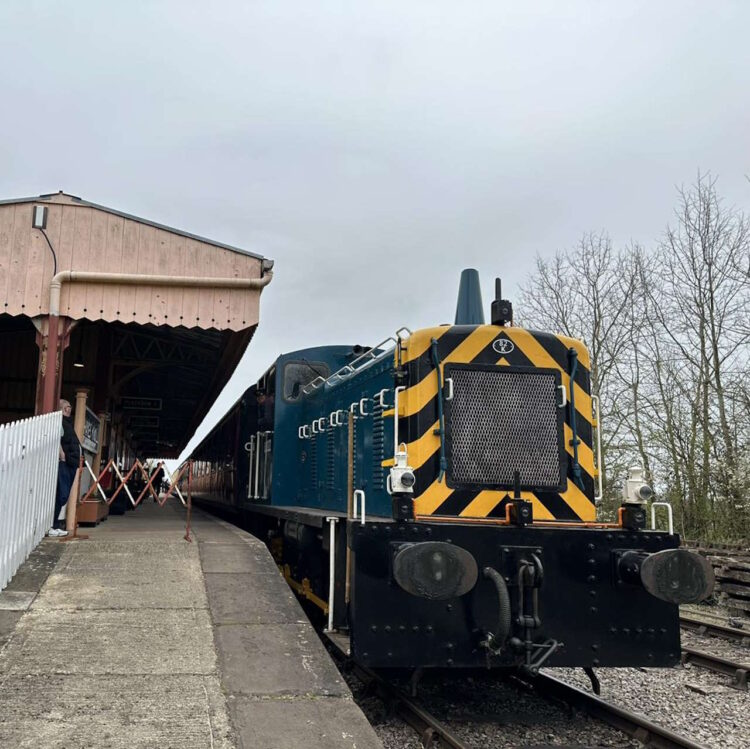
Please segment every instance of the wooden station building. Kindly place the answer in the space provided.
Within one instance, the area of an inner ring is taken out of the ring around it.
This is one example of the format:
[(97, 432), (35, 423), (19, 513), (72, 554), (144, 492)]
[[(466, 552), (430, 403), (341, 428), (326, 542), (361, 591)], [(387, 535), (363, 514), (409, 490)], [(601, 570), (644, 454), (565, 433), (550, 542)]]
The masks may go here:
[(0, 201), (0, 424), (57, 409), (60, 396), (70, 401), (76, 409), (86, 408), (86, 436), (96, 445), (97, 465), (104, 445), (106, 454), (128, 463), (132, 457), (177, 457), (230, 377), (258, 326), (261, 290), (271, 281), (273, 262), (254, 253), (149, 221), (60, 192), (39, 197)]

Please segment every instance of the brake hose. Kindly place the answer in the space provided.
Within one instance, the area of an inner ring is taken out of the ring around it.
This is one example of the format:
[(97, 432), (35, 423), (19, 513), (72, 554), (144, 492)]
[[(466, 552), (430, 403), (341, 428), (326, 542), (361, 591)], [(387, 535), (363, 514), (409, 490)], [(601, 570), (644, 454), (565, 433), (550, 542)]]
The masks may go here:
[(506, 583), (502, 575), (498, 571), (491, 567), (485, 567), (483, 571), (484, 577), (490, 579), (494, 584), (498, 595), (499, 613), (496, 633), (489, 633), (488, 645), (491, 650), (498, 652), (502, 647), (507, 639), (510, 632), (511, 622), (511, 604), (509, 594)]
[(437, 431), (440, 441), (440, 447), (439, 451), (440, 457), (438, 483), (442, 480), (447, 468), (444, 441), (445, 431), (443, 405), (443, 388), (440, 367), (440, 362), (437, 344), (437, 339), (431, 338), (431, 357), (436, 370), (438, 391), (437, 394), (438, 415), (439, 427)]
[(577, 371), (578, 360), (577, 351), (571, 347), (568, 351), (570, 374), (569, 373), (570, 385), (569, 405), (570, 409), (570, 423), (572, 435), (571, 444), (573, 448), (573, 458), (572, 471), (574, 480), (577, 486), (583, 491), (585, 491), (581, 469), (579, 461), (578, 448), (580, 440), (577, 434), (575, 398), (574, 382)]

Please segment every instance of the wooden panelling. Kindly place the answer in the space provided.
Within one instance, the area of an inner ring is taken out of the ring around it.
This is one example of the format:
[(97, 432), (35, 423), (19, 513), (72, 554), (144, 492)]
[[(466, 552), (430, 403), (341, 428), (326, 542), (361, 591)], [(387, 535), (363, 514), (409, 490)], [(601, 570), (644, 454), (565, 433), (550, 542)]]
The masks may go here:
[(4, 210), (0, 210), (0, 295), (3, 305), (0, 312), (7, 311), (7, 302), (10, 265), (13, 242), (13, 226), (15, 214), (15, 206), (8, 206)]
[(31, 226), (31, 205), (15, 205), (14, 210), (14, 219), (12, 235), (12, 245), (8, 277), (7, 300), (8, 306), (6, 311), (11, 314), (25, 314), (25, 301), (26, 279), (31, 235), (25, 225)]
[[(181, 275), (185, 266), (185, 238), (173, 233), (170, 237), (170, 243), (165, 271), (168, 275), (175, 276)], [(174, 291), (179, 293), (171, 293), (167, 295), (167, 303), (165, 315), (165, 324), (174, 325), (181, 325), (184, 296), (184, 289), (175, 289)]]
[[(48, 205), (47, 235), (57, 254), (57, 270), (118, 272), (155, 275), (237, 278), (259, 278), (262, 264), (259, 258), (90, 204), (63, 194), (31, 201), (0, 204), (0, 312), (33, 316), (48, 313), (49, 285), (53, 272), (52, 254), (42, 233), (31, 226), (33, 204)], [(77, 319), (101, 319), (175, 326), (241, 330), (258, 323), (260, 291), (218, 288), (191, 288), (73, 283), (63, 283), (60, 306), (61, 314)]]
[[(126, 221), (123, 230), (123, 249), (121, 257), (121, 272), (135, 272), (134, 258), (137, 258), (141, 225), (130, 221)], [(118, 319), (128, 322), (135, 319), (136, 289), (133, 285), (125, 285), (120, 287), (113, 287), (113, 292), (118, 293), (118, 309), (116, 313)]]
[[(124, 220), (119, 216), (109, 215), (107, 219), (106, 236), (104, 256), (104, 266), (112, 272), (122, 272), (122, 256)], [(102, 315), (104, 319), (115, 319), (119, 306), (119, 289), (105, 289), (102, 305), (103, 309)]]

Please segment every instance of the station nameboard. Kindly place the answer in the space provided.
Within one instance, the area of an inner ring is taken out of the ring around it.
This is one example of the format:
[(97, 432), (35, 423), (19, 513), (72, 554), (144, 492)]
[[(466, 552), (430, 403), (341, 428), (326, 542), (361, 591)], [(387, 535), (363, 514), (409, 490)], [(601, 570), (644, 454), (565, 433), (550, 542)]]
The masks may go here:
[(121, 405), (124, 410), (153, 411), (162, 411), (162, 398), (156, 398), (125, 396), (121, 398)]
[(84, 425), (82, 445), (85, 451), (95, 454), (97, 453), (99, 444), (99, 434), (100, 420), (92, 410), (87, 407)]
[(160, 419), (158, 416), (142, 415), (135, 415), (130, 417), (129, 418), (129, 426), (132, 428), (144, 428), (159, 429)]

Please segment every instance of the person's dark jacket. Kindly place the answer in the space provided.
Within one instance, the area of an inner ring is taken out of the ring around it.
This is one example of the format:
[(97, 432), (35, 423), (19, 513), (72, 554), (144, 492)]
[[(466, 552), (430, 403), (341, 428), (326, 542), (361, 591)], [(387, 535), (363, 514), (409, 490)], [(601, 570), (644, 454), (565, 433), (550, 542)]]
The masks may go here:
[(61, 441), (61, 445), (62, 449), (65, 454), (65, 464), (74, 468), (78, 468), (81, 454), (81, 447), (80, 442), (74, 430), (71, 417), (62, 417), (63, 434)]

